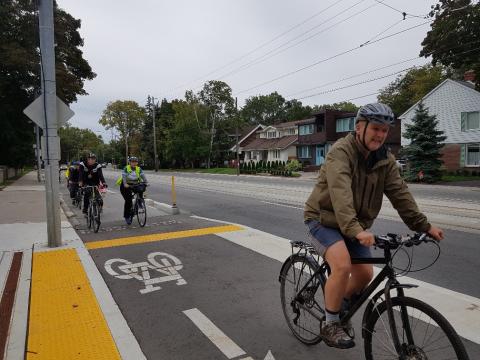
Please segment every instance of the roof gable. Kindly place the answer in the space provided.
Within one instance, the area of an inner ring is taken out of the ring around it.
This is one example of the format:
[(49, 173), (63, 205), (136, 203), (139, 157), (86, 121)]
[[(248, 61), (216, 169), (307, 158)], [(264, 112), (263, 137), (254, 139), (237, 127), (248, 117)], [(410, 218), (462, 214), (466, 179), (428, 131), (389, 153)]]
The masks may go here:
[(471, 94), (475, 93), (480, 94), (480, 92), (477, 91), (466, 84), (450, 79), (446, 79), (438, 85), (423, 97), (397, 118), (402, 119), (403, 119), (407, 117), (410, 112), (416, 109), (416, 108), (421, 101), (423, 101), (433, 95), (435, 92), (446, 84), (452, 84), (457, 87), (461, 87), (463, 89), (467, 89), (473, 93)]

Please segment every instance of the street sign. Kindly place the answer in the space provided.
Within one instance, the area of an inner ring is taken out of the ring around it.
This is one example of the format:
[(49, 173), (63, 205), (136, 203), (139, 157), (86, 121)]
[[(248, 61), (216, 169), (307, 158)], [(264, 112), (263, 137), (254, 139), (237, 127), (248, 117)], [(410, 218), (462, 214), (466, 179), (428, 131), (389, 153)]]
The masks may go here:
[[(45, 130), (44, 117), (44, 99), (43, 95), (40, 95), (28, 106), (23, 110), (24, 114), (26, 115), (41, 128)], [(57, 96), (56, 99), (57, 127), (57, 128), (61, 127), (65, 125), (67, 120), (71, 118), (75, 113), (60, 99)]]

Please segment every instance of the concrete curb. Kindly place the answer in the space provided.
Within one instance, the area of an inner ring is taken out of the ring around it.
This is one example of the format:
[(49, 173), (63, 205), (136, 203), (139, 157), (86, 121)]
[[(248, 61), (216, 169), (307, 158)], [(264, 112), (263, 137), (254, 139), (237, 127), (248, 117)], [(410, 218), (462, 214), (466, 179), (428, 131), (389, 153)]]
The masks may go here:
[(76, 214), (71, 211), (63, 198), (62, 194), (60, 194), (60, 205), (65, 215), (72, 225), (73, 228), (76, 229), (80, 226), (80, 222), (77, 217)]
[(155, 201), (152, 199), (145, 199), (145, 201), (146, 205), (151, 206), (170, 215), (177, 215), (181, 213), (179, 208), (175, 206), (169, 205), (168, 204)]

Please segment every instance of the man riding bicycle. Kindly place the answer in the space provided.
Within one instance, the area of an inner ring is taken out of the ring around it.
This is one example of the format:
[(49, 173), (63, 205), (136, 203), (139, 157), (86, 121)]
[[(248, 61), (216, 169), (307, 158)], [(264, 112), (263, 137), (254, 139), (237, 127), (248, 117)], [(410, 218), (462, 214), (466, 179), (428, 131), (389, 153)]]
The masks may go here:
[(117, 181), (117, 185), (120, 185), (120, 191), (125, 201), (124, 206), (124, 210), (123, 215), (127, 224), (130, 225), (132, 222), (133, 217), (132, 208), (132, 200), (134, 192), (140, 193), (141, 197), (146, 188), (147, 180), (143, 171), (138, 165), (138, 158), (132, 155), (129, 159), (129, 164), (122, 170), (122, 174)]
[(388, 198), (404, 222), (412, 231), (427, 232), (437, 240), (443, 239), (443, 230), (428, 223), (426, 216), (420, 212), (407, 186), (401, 177), (394, 157), (384, 146), (390, 127), (394, 126), (394, 114), (388, 106), (380, 103), (372, 103), (359, 108), (356, 118), (355, 131), (336, 142), (329, 152), (319, 174), (318, 181), (305, 205), (304, 219), (309, 231), (311, 244), (328, 262), (331, 272), (325, 285), (325, 298), (326, 320), (321, 327), (321, 336), (327, 345), (339, 348), (349, 348), (355, 345), (353, 339), (348, 335), (351, 329), (344, 329), (340, 324), (340, 312), (346, 309), (351, 298), (357, 296), (366, 287), (373, 277), (373, 264), (351, 264), (351, 256), (366, 258), (371, 257), (370, 247), (375, 243), (374, 235), (368, 231), (381, 210), (384, 193)]
[[(90, 153), (87, 158), (87, 163), (80, 167), (79, 171), (80, 175), (79, 176), (80, 180), (79, 185), (82, 187), (86, 185), (89, 186), (98, 186), (102, 183), (104, 187), (108, 187), (105, 181), (102, 170), (102, 166), (97, 163), (96, 154)], [(87, 214), (88, 205), (91, 192), (86, 192), (84, 195), (83, 213)], [(100, 209), (103, 207), (103, 201), (99, 193), (97, 193), (99, 201)]]

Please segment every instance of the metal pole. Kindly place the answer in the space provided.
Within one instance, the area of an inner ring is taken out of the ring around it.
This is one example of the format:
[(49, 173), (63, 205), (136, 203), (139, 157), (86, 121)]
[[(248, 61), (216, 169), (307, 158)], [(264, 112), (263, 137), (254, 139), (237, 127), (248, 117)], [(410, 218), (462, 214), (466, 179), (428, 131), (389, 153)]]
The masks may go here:
[(37, 178), (38, 182), (41, 182), (41, 166), (40, 153), (41, 149), (40, 148), (40, 129), (38, 125), (35, 126), (36, 142), (36, 148), (37, 168)]
[(156, 119), (155, 109), (156, 111), (155, 99), (156, 98), (152, 97), (153, 107), (153, 130), (154, 150), (154, 163), (155, 171), (158, 172), (158, 157), (157, 153), (156, 134)]
[(240, 174), (239, 155), (239, 135), (238, 122), (239, 120), (238, 113), (237, 96), (235, 99), (236, 117), (236, 164), (237, 176), (241, 175)]
[(57, 129), (56, 96), (54, 36), (53, 0), (40, 0), (39, 9), (39, 25), (42, 74), (42, 87), (44, 98), (44, 106), (45, 126), (44, 130), (45, 142), (45, 174), (47, 221), (48, 247), (62, 246), (59, 193), (59, 184), (58, 180), (60, 153)]

